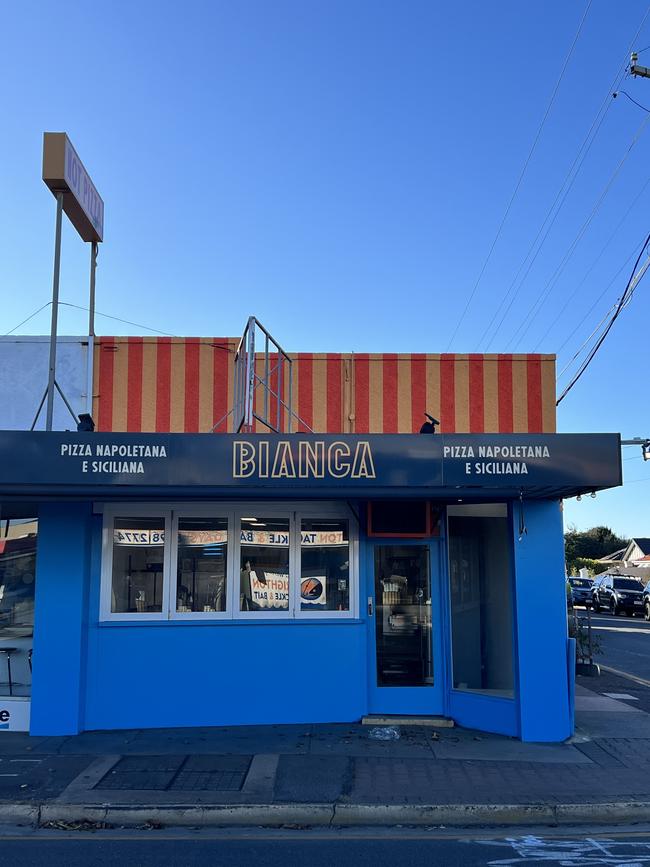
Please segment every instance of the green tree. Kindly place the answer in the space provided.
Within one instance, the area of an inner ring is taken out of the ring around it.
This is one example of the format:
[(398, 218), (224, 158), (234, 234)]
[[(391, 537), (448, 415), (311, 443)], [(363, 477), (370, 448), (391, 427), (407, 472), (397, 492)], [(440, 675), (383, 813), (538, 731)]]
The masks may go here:
[(611, 528), (604, 526), (594, 527), (585, 531), (578, 531), (575, 526), (570, 526), (565, 534), (565, 555), (568, 574), (578, 570), (577, 561), (581, 559), (596, 560), (627, 546), (629, 540), (615, 534)]

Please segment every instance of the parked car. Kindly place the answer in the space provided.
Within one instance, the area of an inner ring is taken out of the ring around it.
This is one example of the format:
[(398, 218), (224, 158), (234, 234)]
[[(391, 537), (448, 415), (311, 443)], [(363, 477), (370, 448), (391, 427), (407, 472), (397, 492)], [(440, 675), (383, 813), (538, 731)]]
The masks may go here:
[(592, 601), (592, 594), (593, 580), (589, 578), (575, 577), (569, 577), (568, 581), (572, 589), (573, 605), (586, 605), (586, 603)]
[(650, 621), (650, 581), (644, 586), (643, 597), (643, 606), (645, 618), (646, 621)]
[(600, 586), (604, 580), (606, 576), (602, 574), (595, 576), (593, 581), (591, 590), (592, 596), (592, 606), (595, 610), (599, 610), (596, 608), (597, 602), (597, 592)]
[(600, 581), (595, 582), (592, 590), (594, 611), (607, 610), (614, 615), (624, 611), (628, 616), (644, 612), (644, 588), (642, 582), (635, 578), (603, 575)]
[(567, 577), (565, 584), (566, 594), (567, 607), (567, 611), (572, 611), (574, 604), (574, 599), (572, 585)]

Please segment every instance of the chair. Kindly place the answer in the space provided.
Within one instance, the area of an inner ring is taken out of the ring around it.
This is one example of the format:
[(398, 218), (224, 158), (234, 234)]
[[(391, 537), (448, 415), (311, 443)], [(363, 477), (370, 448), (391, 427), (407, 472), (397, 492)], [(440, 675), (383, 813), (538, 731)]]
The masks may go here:
[(15, 647), (0, 646), (0, 654), (6, 654), (8, 677), (9, 695), (12, 696), (13, 694), (13, 685), (11, 669), (11, 655), (19, 650)]

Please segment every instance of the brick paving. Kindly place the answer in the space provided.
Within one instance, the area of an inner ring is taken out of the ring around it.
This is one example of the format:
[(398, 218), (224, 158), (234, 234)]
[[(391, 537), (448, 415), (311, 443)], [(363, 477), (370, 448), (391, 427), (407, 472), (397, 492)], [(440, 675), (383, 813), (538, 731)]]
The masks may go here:
[(365, 758), (355, 760), (353, 785), (346, 799), (354, 803), (377, 804), (381, 803), (432, 804), (458, 803), (479, 804), (520, 803), (592, 803), (625, 799), (650, 799), (650, 779), (644, 770), (633, 771), (619, 763), (617, 768), (605, 768), (594, 765), (560, 766), (556, 764), (458, 761), (420, 762), (416, 760), (386, 760)]
[[(0, 802), (63, 800), (73, 792), (77, 803), (207, 803), (448, 804), (539, 804), (650, 801), (650, 715), (642, 709), (650, 706), (650, 690), (608, 675), (601, 680), (581, 678), (579, 695), (588, 699), (590, 710), (577, 712), (577, 736), (571, 744), (524, 744), (514, 739), (459, 729), (434, 731), (423, 727), (401, 727), (399, 740), (373, 739), (371, 728), (358, 725), (313, 725), (88, 733), (70, 738), (31, 738), (11, 734), (0, 736)], [(605, 691), (640, 695), (640, 702), (622, 701), (612, 710), (612, 699), (601, 702), (604, 711), (594, 710)]]

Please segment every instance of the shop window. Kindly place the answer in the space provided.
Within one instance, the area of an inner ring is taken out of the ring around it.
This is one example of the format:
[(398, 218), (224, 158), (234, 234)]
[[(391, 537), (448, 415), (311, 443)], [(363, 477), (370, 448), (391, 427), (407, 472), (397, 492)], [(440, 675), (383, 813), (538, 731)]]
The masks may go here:
[(289, 611), (289, 578), (290, 524), (289, 519), (250, 516), (241, 518), (240, 525), (240, 611), (258, 612)]
[(228, 522), (227, 518), (179, 517), (177, 532), (177, 556), (176, 609), (178, 613), (196, 612), (210, 613), (226, 611), (227, 592)]
[(348, 520), (302, 519), (301, 524), (301, 562), (300, 607), (301, 611), (348, 611), (350, 606), (350, 560)]
[(133, 518), (115, 517), (112, 538), (113, 543), (111, 605), (111, 613), (161, 613), (163, 609), (163, 573), (165, 530), (165, 521), (163, 517), (139, 517)]
[(512, 564), (511, 541), (506, 505), (450, 506), (448, 513), (450, 587), (452, 634), (453, 685), (455, 689), (480, 692), (503, 697), (513, 697), (513, 643)]
[[(4, 519), (0, 524), (0, 652), (0, 695), (29, 696), (31, 692), (31, 678), (36, 560), (36, 550), (38, 523), (34, 518)], [(9, 677), (11, 671), (11, 684)]]
[(105, 507), (100, 619), (105, 620), (165, 620), (169, 621), (243, 619), (337, 618), (354, 617), (357, 611), (358, 546), (352, 522), (330, 507), (320, 513), (311, 506), (309, 512), (274, 510), (269, 504), (256, 507), (219, 504), (217, 515), (206, 505), (162, 508), (140, 504), (129, 507), (109, 505)]

